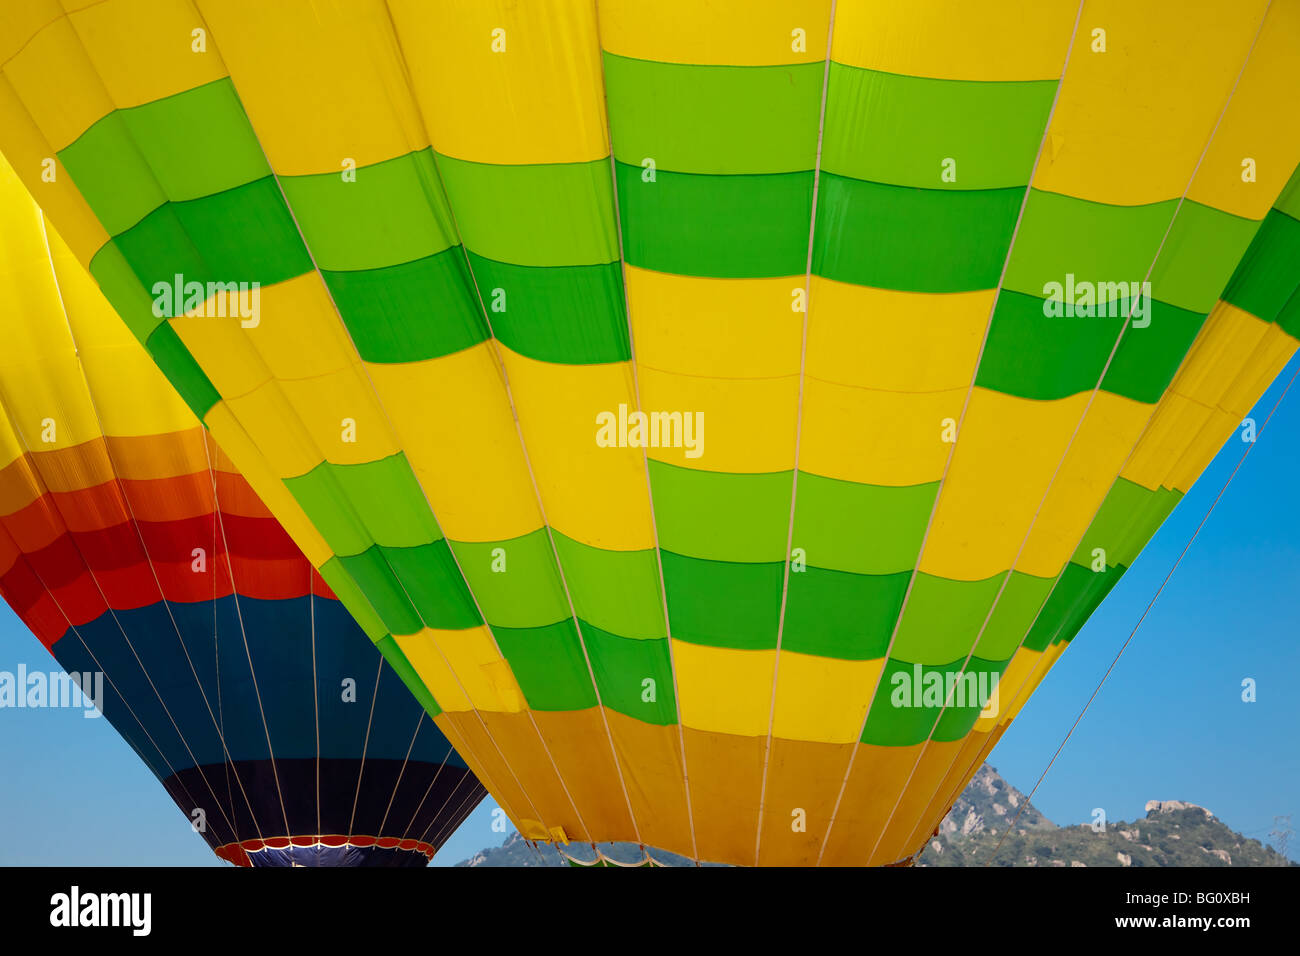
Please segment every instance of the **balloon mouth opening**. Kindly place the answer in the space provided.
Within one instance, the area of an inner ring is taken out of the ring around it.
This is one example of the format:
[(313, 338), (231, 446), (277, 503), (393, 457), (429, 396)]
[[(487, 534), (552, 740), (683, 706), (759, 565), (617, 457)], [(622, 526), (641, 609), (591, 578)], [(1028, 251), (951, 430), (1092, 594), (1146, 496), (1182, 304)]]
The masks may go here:
[(213, 849), (218, 857), (239, 867), (279, 866), (364, 865), (364, 861), (380, 856), (392, 859), (407, 857), (406, 865), (426, 865), (433, 857), (437, 847), (425, 841), (392, 837), (379, 837), (360, 835), (312, 835), (304, 836), (255, 838), (226, 844)]

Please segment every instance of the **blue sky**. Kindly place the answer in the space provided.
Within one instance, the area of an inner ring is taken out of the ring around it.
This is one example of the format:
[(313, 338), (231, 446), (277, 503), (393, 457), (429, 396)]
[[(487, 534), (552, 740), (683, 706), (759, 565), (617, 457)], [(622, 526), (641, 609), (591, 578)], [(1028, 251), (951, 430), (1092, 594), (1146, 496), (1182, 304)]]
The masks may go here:
[[(1300, 466), (1300, 384), (1287, 397), (1033, 800), (1056, 823), (1088, 822), (1099, 806), (1111, 821), (1141, 818), (1148, 799), (1181, 799), (1204, 805), (1235, 830), (1266, 841), (1276, 816), (1289, 814), (1300, 831), (1300, 629), (1296, 622), (1300, 586), (1300, 497), (1295, 494)], [(87, 719), (72, 709), (0, 710), (0, 865), (225, 865), (214, 857), (138, 758), (103, 719)], [(1237, 438), (1230, 441), (1073, 643), (995, 750), (990, 761), (1012, 785), (1029, 791), (1246, 447)], [(51, 669), (53, 660), (7, 608), (0, 603), (0, 670)], [(476, 810), (440, 853), (434, 864), (451, 865), (504, 838), (491, 830), (491, 800)], [(1252, 413), (1261, 424), (1285, 383), (1300, 364), (1297, 356)], [(1241, 701), (1242, 679), (1257, 680), (1257, 702)], [(1289, 854), (1300, 860), (1299, 836)]]

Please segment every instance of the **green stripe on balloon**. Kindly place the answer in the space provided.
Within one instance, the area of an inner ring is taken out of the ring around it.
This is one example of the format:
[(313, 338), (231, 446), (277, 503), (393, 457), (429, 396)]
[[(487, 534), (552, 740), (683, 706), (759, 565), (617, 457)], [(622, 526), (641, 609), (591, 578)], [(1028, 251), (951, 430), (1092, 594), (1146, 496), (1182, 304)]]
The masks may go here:
[(77, 140), (59, 152), (59, 158), (109, 235), (120, 235), (164, 203), (194, 200), (221, 193), (269, 176), (271, 172), (229, 77), (190, 90), (129, 109), (114, 110), (91, 126)]
[(610, 128), (616, 159), (623, 164), (639, 168), (645, 158), (652, 158), (660, 171), (718, 175), (790, 173), (811, 170), (815, 164), (824, 68), (822, 63), (769, 66), (705, 66), (655, 62), (628, 58), (605, 52), (603, 58)]
[(1158, 299), (1192, 312), (1208, 313), (1220, 298), (1233, 273), (1235, 263), (1245, 254), (1260, 226), (1260, 222), (1233, 215), (1186, 199), (1179, 208), (1168, 236), (1151, 271), (1152, 294)]
[(341, 555), (356, 554), (373, 543), (396, 547), (415, 546), (443, 538), (442, 533), (429, 509), (422, 489), (411, 470), (404, 454), (400, 452), (374, 461), (355, 464), (321, 463), (305, 474), (285, 479), (285, 484), (305, 511), (314, 518), (317, 528), (335, 553)]
[(676, 702), (667, 638), (645, 640), (629, 639), (603, 630), (582, 620), (581, 629), (603, 704), (620, 713), (649, 724), (671, 726), (677, 723)]
[(435, 158), (465, 247), (478, 256), (514, 265), (545, 266), (597, 265), (618, 261), (609, 166), (606, 160), (572, 164), (498, 165), (471, 162), (440, 155)]
[(1295, 299), (1300, 283), (1294, 265), (1300, 261), (1300, 221), (1274, 207), (1267, 215), (1248, 251), (1238, 264), (1224, 294), (1225, 301), (1265, 321), (1276, 321), (1291, 300)]
[[(887, 660), (860, 738), (861, 743), (882, 746), (910, 746), (922, 743), (930, 738), (933, 727), (935, 740), (955, 740), (965, 736), (979, 714), (982, 704), (977, 700), (973, 704), (963, 696), (960, 707), (954, 692), (952, 706), (934, 705), (934, 699), (946, 700), (949, 675), (968, 673), (977, 677), (983, 673), (985, 686), (991, 689), (993, 676), (1002, 674), (1006, 661), (989, 661), (972, 657), (963, 669), (964, 655), (936, 665), (919, 665), (920, 680), (916, 680), (918, 665), (893, 659)], [(926, 685), (936, 678), (942, 683), (942, 692), (927, 698), (924, 692)]]
[(911, 577), (910, 571), (879, 575), (827, 570), (810, 566), (806, 570), (789, 575), (788, 592), (781, 646), (783, 650), (841, 660), (877, 660), (884, 656)]
[(546, 529), (540, 528), (533, 532), (510, 540), (485, 542), (451, 542), (451, 548), (487, 622), (494, 627), (526, 628), (552, 625), (571, 616)]
[[(309, 273), (313, 265), (274, 179), (270, 177), (201, 199), (162, 205), (137, 224), (113, 239), (144, 287), (151, 291), (157, 281), (172, 285), (177, 274), (186, 282), (258, 282), (263, 287)], [(181, 313), (174, 303), (169, 315)]]
[(203, 420), (209, 410), (220, 401), (221, 397), (205, 373), (186, 348), (170, 325), (162, 324), (153, 332), (145, 343), (145, 347), (157, 365), (199, 420)]
[[(944, 190), (985, 190), (1027, 186), (1057, 87), (1056, 81), (980, 82), (905, 76), (831, 63), (821, 169), (839, 176), (882, 184)], [(943, 181), (943, 162), (952, 159), (952, 181)]]
[(1143, 302), (1144, 317), (1134, 322), (1151, 321), (1144, 327), (1131, 325), (1115, 350), (1126, 315), (1134, 306), (1128, 298), (1105, 307), (1116, 315), (1048, 315), (1049, 309), (1060, 309), (1041, 298), (1004, 289), (999, 296), (976, 378), (976, 386), (1035, 400), (1058, 400), (1095, 389), (1112, 351), (1116, 350), (1101, 386), (1109, 392), (1153, 405), (1163, 394), (1206, 317), (1159, 302)]
[(576, 611), (580, 617), (605, 631), (623, 638), (651, 640), (664, 637), (663, 602), (657, 556), (653, 549), (618, 551), (597, 548), (574, 540), (557, 531), (552, 531), (554, 543), (562, 564)]
[(802, 549), (807, 566), (870, 575), (881, 575), (910, 570), (914, 567), (939, 486), (938, 481), (909, 486), (879, 486), (823, 477), (800, 470), (792, 547)]
[(629, 361), (631, 356), (620, 263), (567, 266), (530, 266), (499, 262), (471, 253), (469, 258), (494, 336), (511, 350), (538, 361), (570, 365), (583, 365)]
[(955, 581), (918, 571), (912, 583), (912, 591), (898, 626), (890, 656), (899, 661), (937, 665), (964, 655), (974, 646), (979, 630), (998, 595), (1005, 573), (977, 581)]
[(657, 170), (653, 181), (644, 180), (642, 167), (619, 163), (616, 168), (625, 257), (629, 264), (658, 272), (715, 278), (750, 278), (804, 275), (807, 262), (808, 226), (811, 211), (813, 172), (744, 176), (700, 175)]
[(813, 269), (821, 277), (868, 287), (929, 293), (951, 293), (991, 289), (997, 286), (1024, 189), (952, 191), (885, 185), (852, 179), (823, 172), (820, 183)]
[(331, 271), (361, 271), (406, 263), (441, 253), (459, 244), (449, 207), (441, 185), (431, 148), (355, 169), (355, 179), (344, 179), (343, 170), (323, 174), (280, 177), (280, 182), (319, 267)]
[(783, 563), (739, 563), (712, 561), (684, 556), (663, 549), (661, 555), (672, 638), (700, 645), (747, 650), (770, 650), (775, 648), (784, 568)]
[(678, 554), (724, 561), (747, 562), (782, 562), (785, 558), (789, 520), (792, 473), (788, 471), (764, 474), (741, 474), (705, 471), (650, 461), (650, 478), (660, 547)]
[(461, 246), (456, 246), (431, 256), (398, 265), (353, 272), (323, 272), (324, 280), (362, 360), (376, 363), (408, 363), (446, 356), (486, 341), (489, 333)]
[(1150, 489), (1124, 478), (1116, 478), (1070, 560), (1083, 567), (1090, 567), (1094, 561), (1093, 550), (1099, 548), (1104, 549), (1107, 565), (1131, 565), (1145, 545), (1182, 497), (1182, 492), (1166, 487)]
[(550, 626), (521, 629), (494, 627), (493, 633), (530, 707), (542, 711), (573, 711), (596, 706), (596, 695), (576, 627), (571, 617)]

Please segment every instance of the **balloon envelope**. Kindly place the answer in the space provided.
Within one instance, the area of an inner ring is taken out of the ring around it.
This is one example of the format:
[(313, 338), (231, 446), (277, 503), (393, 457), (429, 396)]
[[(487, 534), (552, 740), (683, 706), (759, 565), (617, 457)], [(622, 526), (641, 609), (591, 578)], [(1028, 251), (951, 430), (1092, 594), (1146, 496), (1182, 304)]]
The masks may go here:
[[(53, 7), (14, 20), (0, 37), (9, 86), (2, 143), (136, 336), (236, 461), (257, 460), (282, 481), (328, 546), (311, 559), (528, 838), (639, 841), (705, 860), (773, 864), (890, 864), (916, 853), (1038, 682), (1297, 346), (1295, 244), (1300, 143), (1280, 92), (1300, 79), (1300, 10), (1259, 0), (1211, 10), (1169, 2), (1091, 5), (941, 2), (373, 2), (334, 8), (303, 2), (158, 2), (144, 20), (133, 3), (111, 1), (65, 14)], [(41, 157), (57, 157), (57, 180), (41, 185)]]

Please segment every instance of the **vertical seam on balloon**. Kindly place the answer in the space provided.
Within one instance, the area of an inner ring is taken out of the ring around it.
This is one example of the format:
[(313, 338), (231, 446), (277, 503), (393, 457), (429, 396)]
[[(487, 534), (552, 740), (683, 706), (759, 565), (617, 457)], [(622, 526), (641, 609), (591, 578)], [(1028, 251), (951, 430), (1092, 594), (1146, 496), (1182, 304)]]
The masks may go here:
[(881, 668), (871, 694), (867, 697), (862, 721), (852, 747), (844, 776), (823, 839), (816, 865), (820, 866), (859, 751), (871, 710), (877, 696), (920, 568), (923, 555), (938, 509), (943, 487), (950, 470), (964, 420), (974, 391), (980, 365), (987, 342), (998, 300), (1043, 153), (1046, 146), (1070, 60), (1086, 0), (1080, 0), (1057, 85), (1033, 166), (1027, 182), (993, 298), (979, 352), (972, 369), (971, 378), (957, 423), (957, 438), (951, 444), (944, 468), (905, 594), (881, 663)]
[[(1131, 297), (1127, 304), (1127, 311), (1118, 336), (1086, 404), (1080, 415), (1075, 427), (1031, 520), (1014, 559), (1006, 573), (993, 603), (972, 643), (971, 649), (962, 667), (962, 673), (966, 670), (977, 646), (994, 614), (1027, 544), (1032, 534), (1038, 518), (1073, 447), (1073, 442), (1077, 437), (1097, 396), (1129, 325), (1132, 307)], [(1268, 0), (1253, 39), (1222, 109), (1204, 145), (1196, 164), (1178, 201), (1143, 281), (1148, 281), (1153, 272), (1182, 207), (1227, 112), (1252, 56), (1270, 9), (1272, 0)], [(1147, 421), (1119, 468), (1116, 478), (1121, 474), (1146, 435), (1159, 407), (1159, 399), (1153, 405)], [(909, 782), (929, 745), (932, 741), (933, 734), (948, 707), (949, 698), (945, 698), (945, 702), (929, 732), (908, 778)], [(1016, 648), (1016, 653), (1022, 647), (1047, 600), (1056, 587), (1055, 583)], [(1191, 350), (1190, 346), (1181, 359), (1171, 383), (1177, 378), (1177, 371), (1183, 367)], [(901, 792), (900, 798), (886, 823), (886, 828), (901, 800)], [(1080, 542), (1087, 533), (1090, 524), (1085, 526)], [(1094, 520), (1101, 507), (1100, 502), (1093, 516)], [(909, 839), (915, 832), (915, 827), (908, 834)], [(950, 762), (949, 768), (955, 764), (955, 760)], [(881, 838), (885, 831), (882, 827)]]
[[(102, 423), (97, 406), (90, 391), (90, 385), (80, 358), (79, 348), (70, 321), (55, 267), (43, 213), (37, 211), (35, 218), (40, 226), (42, 239), (50, 271), (51, 280), (64, 318), (69, 341), (72, 346), (75, 360), (84, 385), (87, 399), (95, 416), (99, 438), (103, 443), (105, 454), (108, 459), (113, 471), (113, 479), (121, 496), (128, 518), (140, 544), (141, 550), (147, 561), (161, 600), (171, 621), (177, 637), (191, 669), (191, 673), (200, 692), (204, 699), (205, 707), (208, 711), (210, 719), (214, 719), (214, 729), (216, 725), (214, 716), (209, 705), (186, 645), (157, 576), (152, 559), (149, 554), (124, 486), (121, 481), (119, 473), (113, 461), (110, 443)], [(236, 832), (233, 824), (226, 815), (217, 796), (183, 732), (181, 730), (143, 662), (126, 632), (117, 615), (116, 609), (112, 608), (100, 585), (97, 577), (87, 563), (86, 570), (109, 611), (117, 624), (123, 638), (154, 692), (168, 719), (187, 752), (194, 761), (195, 767), (208, 790), (222, 812), (222, 816), (230, 823), (232, 833)], [(228, 762), (233, 764), (223, 735), (217, 727), (219, 737)], [(20, 436), (20, 440), (25, 447), (27, 442), (21, 438), (21, 432), (16, 423), (14, 423), (15, 434)], [(43, 485), (44, 481), (33, 460), (32, 465), (34, 474), (40, 477)], [(66, 525), (66, 520), (55, 503), (55, 507), (59, 512), (61, 521)], [(245, 791), (245, 800), (249, 805), (251, 815), (252, 808)], [(89, 648), (82, 639), (83, 645), (90, 654)], [(98, 658), (93, 655), (98, 665)], [(169, 763), (164, 754), (164, 761)], [(234, 589), (232, 577), (232, 594)], [(214, 512), (216, 511), (214, 498)], [(244, 791), (241, 782), (241, 791)], [(232, 805), (232, 814), (234, 809)]]
[[(649, 464), (648, 449), (643, 446), (642, 453), (650, 520), (659, 580), (665, 639), (672, 682), (682, 775), (682, 785), (692, 846), (692, 858), (699, 866), (699, 850), (693, 813), (680, 695), (677, 679), (670, 616)], [(609, 163), (615, 231), (617, 237), (629, 352), (629, 361), (637, 409), (641, 408), (639, 373), (627, 280), (627, 270), (617, 177), (617, 163), (614, 152), (607, 86), (604, 68), (604, 50), (600, 27), (600, 7), (597, 3), (595, 17), (597, 46), (601, 75), (601, 94), (605, 120), (605, 134), (609, 149)]]
[(769, 720), (765, 741), (754, 850), (754, 866), (759, 865), (769, 769), (773, 738), (780, 662), (789, 590), (802, 432), (802, 419), (804, 408), (807, 348), (811, 308), (811, 283), (815, 245), (815, 233), (827, 104), (837, 0), (832, 0), (829, 13), (822, 90), (810, 212), (804, 285), (804, 302), (798, 383), (797, 409), (788, 528), (783, 561), (783, 576), (769, 705)]
[[(390, 431), (394, 438), (396, 437), (396, 430), (393, 426), (393, 421), (387, 413), (387, 409), (383, 404), (374, 385), (373, 381), (369, 374), (369, 370), (360, 358), (360, 351), (356, 349), (356, 343), (352, 337), (351, 330), (347, 328), (347, 322), (343, 321), (342, 312), (339, 311), (338, 304), (334, 299), (333, 290), (330, 290), (329, 284), (324, 279), (316, 262), (316, 256), (309, 245), (294, 210), (289, 202), (289, 196), (285, 195), (285, 190), (279, 181), (279, 174), (274, 170), (270, 164), (270, 157), (266, 155), (265, 149), (261, 144), (261, 139), (256, 137), (256, 131), (252, 125), (252, 118), (248, 116), (247, 111), (244, 111), (244, 117), (248, 123), (248, 127), (253, 130), (253, 136), (257, 141), (257, 147), (266, 162), (266, 167), (276, 182), (276, 188), (281, 196), (287, 212), (294, 223), (294, 227), (299, 236), (302, 241), (304, 250), (307, 254), (312, 264), (312, 268), (325, 291), (326, 298), (329, 298), (330, 306), (333, 307), (334, 313), (343, 329), (343, 332), (347, 337), (357, 355), (357, 364), (359, 364), (366, 378), (377, 405), (383, 413), (383, 417), (389, 427)], [(503, 765), (519, 787), (520, 793), (533, 809), (533, 813), (537, 813), (537, 807), (520, 781), (512, 771), (510, 765), (490, 729), (482, 717), (472, 699), (469, 695), (459, 677), (447, 661), (446, 655), (437, 641), (430, 639), (430, 643), (432, 643), (443, 663), (447, 668), (447, 672), (451, 675), (460, 691), (471, 706), (474, 714), (484, 729), (485, 734), (498, 755), (502, 760)], [(415, 602), (411, 601), (411, 597), (407, 591), (406, 586), (394, 571), (393, 578), (402, 590), (403, 596), (406, 596), (407, 600), (412, 607), (415, 607)], [(428, 495), (424, 491), (424, 486), (420, 485), (421, 496), (425, 498), (425, 505), (428, 506), (429, 514), (433, 516), (434, 522), (437, 522), (437, 516), (433, 509), (433, 503), (429, 501)], [(471, 597), (478, 612), (478, 617), (483, 620), (486, 627), (486, 620), (482, 615), (482, 609), (478, 605), (477, 598), (473, 596), (473, 592), (469, 591), (468, 582), (465, 586)], [(473, 749), (469, 743), (468, 739), (462, 734), (458, 734), (459, 739), (463, 742), (463, 746), (468, 753), (473, 753)], [(452, 550), (452, 559), (456, 564), (456, 571), (461, 575), (461, 579), (464, 579), (464, 573), (461, 569), (459, 560)], [(238, 99), (238, 87), (233, 74), (228, 73), (230, 80), (230, 85), (235, 88), (235, 93)], [(369, 598), (360, 590), (356, 592), (370, 606), (370, 610), (374, 611), (374, 605), (369, 603)], [(387, 555), (383, 555), (381, 550), (381, 554), (390, 571), (393, 571), (393, 567), (387, 560)], [(476, 762), (483, 768), (486, 776), (486, 764), (476, 758)], [(421, 615), (421, 623), (428, 629), (428, 624)], [(403, 61), (402, 67), (403, 72), (410, 73)], [(493, 643), (495, 647), (495, 635), (491, 635), (491, 631), (488, 627), (489, 635), (493, 636)], [(327, 459), (321, 454), (321, 462), (324, 463)], [(242, 101), (240, 101), (240, 109), (243, 109)], [(378, 611), (376, 611), (376, 617), (382, 621), (382, 618), (378, 618)], [(500, 649), (497, 645), (497, 653), (500, 654)], [(351, 508), (350, 502), (347, 506), (355, 513)], [(439, 524), (439, 532), (441, 532), (441, 524)], [(278, 378), (274, 378), (278, 385)], [(394, 26), (394, 39), (396, 35)], [(415, 484), (420, 484), (418, 479)], [(419, 615), (419, 609), (415, 611)], [(391, 26), (391, 15), (390, 17), (390, 27)], [(398, 46), (400, 50), (400, 42)]]
[(320, 690), (317, 663), (317, 641), (315, 611), (314, 578), (315, 569), (307, 559), (308, 590), (312, 660), (313, 708), (314, 717), (316, 750), (315, 759), (316, 835), (321, 836), (322, 824), (321, 816), (320, 785), (321, 746), (320, 739)]
[[(436, 839), (432, 840), (428, 839), (429, 832), (443, 817), (443, 812), (461, 786), (470, 783), (470, 792), (461, 803), (473, 797), (476, 788), (480, 799), (485, 793), (482, 786), (467, 768), (461, 768), (452, 762), (453, 772), (462, 771), (442, 804), (431, 818), (419, 837), (421, 841), (434, 843), (438, 848), (443, 844), (443, 835), (449, 827), (454, 830), (467, 814), (461, 814), (459, 810), (451, 817), (445, 819)], [(416, 824), (421, 811), (443, 770), (447, 767), (454, 749), (448, 740), (446, 752), (436, 771), (403, 831), (403, 839), (410, 838), (411, 828)], [(412, 739), (412, 751), (422, 724), (417, 726), (416, 737)], [(426, 717), (422, 711), (421, 722)]]
[[(353, 804), (350, 816), (347, 836), (350, 842), (353, 835), (355, 826), (355, 816), (364, 777), (365, 765), (370, 735), (373, 725), (374, 712), (377, 702), (377, 697), (384, 661), (381, 654), (376, 673), (375, 683), (372, 692), (366, 728), (358, 770)], [(381, 827), (376, 829), (374, 834), (377, 838), (380, 834)]]
[[(214, 570), (212, 577), (212, 643), (215, 687), (217, 702), (217, 712), (216, 717), (219, 736), (224, 740), (225, 729), (224, 722), (224, 708), (220, 664), (220, 649), (217, 576)], [(233, 760), (225, 761), (224, 771), (227, 787), (227, 798), (233, 811), (234, 803), (231, 781)], [(216, 479), (211, 467), (210, 453), (207, 448), (207, 431), (204, 427), (205, 459), (209, 476), (209, 483), (215, 488)], [(218, 548), (216, 518), (212, 522), (212, 533), (210, 554), (215, 563)], [(252, 809), (250, 804), (249, 808), (251, 816)]]
[[(470, 787), (453, 813), (444, 818), (443, 812), (453, 799), (457, 790), (461, 788), (469, 777), (465, 775), (458, 780), (440, 808), (421, 834), (420, 840), (440, 848), (446, 840), (459, 826), (476, 806), (482, 794), (481, 787), (477, 793), (475, 787)], [(435, 826), (439, 826), (437, 833), (430, 835)]]
[[(553, 533), (527, 447), (504, 361), (500, 355), (499, 344), (486, 309), (477, 280), (450, 201), (447, 196), (448, 208), (483, 317), (488, 329), (502, 385), (509, 403), (516, 435), (537, 504), (543, 527), (546, 531), (555, 568), (559, 578), (584, 658), (604, 729), (635, 835), (640, 843), (640, 830), (627, 788), (624, 769), (608, 723), (608, 719), (580, 623), (554, 539)], [(564, 782), (558, 766), (552, 756), (552, 765), (574, 808), (584, 829), (590, 832), (574, 799)], [(529, 718), (534, 721), (532, 706), (528, 705)], [(439, 181), (442, 186), (441, 174), (438, 170)], [(549, 757), (550, 752), (543, 739)], [(436, 153), (434, 163), (437, 170)], [(539, 737), (543, 736), (538, 728)]]
[[(393, 786), (387, 806), (376, 832), (377, 836), (381, 834), (387, 822), (415, 746), (425, 715), (421, 709), (414, 732)], [(405, 838), (438, 778), (447, 764), (451, 751), (450, 745), (443, 755), (421, 801), (416, 807), (411, 819), (403, 829), (402, 833)], [(450, 800), (450, 795), (437, 812), (424, 832), (426, 835)], [(376, 703), (380, 685), (377, 680), (375, 695)], [(462, 775), (462, 780), (457, 782), (453, 789), (453, 794), (464, 779)], [(381, 654), (381, 672), (385, 662)]]
[[(450, 744), (447, 752), (442, 758), (420, 801), (415, 807), (411, 817), (402, 831), (402, 838), (409, 838), (411, 828), (415, 823), (427, 798), (448, 760), (451, 751)], [(403, 765), (403, 771), (410, 758), (422, 727), (423, 720), (426, 715), (422, 708)], [(384, 821), (386, 822), (396, 795), (397, 787), (395, 787), (393, 795), (390, 799), (389, 806), (385, 813)]]
[[(558, 552), (544, 502), (532, 465), (505, 364), (500, 354), (500, 349), (467, 249), (460, 231), (456, 214), (443, 182), (430, 136), (430, 147), (435, 169), (459, 243), (481, 312), (490, 336), (497, 367), (510, 408), (520, 449), (551, 549), (552, 556), (584, 658), (615, 768), (618, 772), (620, 785), (637, 843), (641, 842), (640, 829), (626, 783), (626, 774), (609, 726), (608, 718), (577, 613)], [(557, 777), (573, 805), (582, 827), (591, 835), (582, 814), (563, 779), (558, 766), (550, 757)], [(551, 753), (538, 727), (537, 731), (549, 758)], [(529, 719), (536, 725), (531, 704), (528, 708)]]
[[(213, 480), (214, 515), (219, 529), (228, 572), (230, 576), (232, 593), (242, 641), (245, 649), (258, 708), (266, 738), (272, 770), (286, 831), (286, 837), (292, 837), (292, 829), (289, 824), (277, 767), (272, 740), (253, 661), (242, 614), (242, 607), (234, 576), (233, 561), (224, 525), (215, 476), (209, 456), (209, 470)], [(208, 453), (206, 442), (204, 442), (205, 457)]]
[[(332, 291), (324, 280), (314, 254), (303, 232), (300, 224), (280, 180), (280, 176), (272, 166), (259, 137), (256, 134), (256, 130), (253, 126), (252, 120), (242, 106), (242, 100), (238, 95), (238, 85), (233, 74), (228, 73), (231, 84), (236, 93), (237, 99), (240, 99), (240, 105), (250, 129), (254, 132), (254, 138), (263, 157), (269, 171), (281, 196), (282, 201), (293, 223), (302, 243), (304, 250), (312, 264), (312, 268), (334, 311), (337, 320), (353, 349), (356, 354), (358, 364), (369, 385), (376, 405), (383, 414), (389, 430), (396, 444), (397, 433), (386, 407), (379, 395), (365, 361), (360, 358), (360, 353), (352, 336), (351, 331), (344, 320), (336, 302)], [(437, 642), (430, 639), (431, 643), (446, 667), (448, 672), (456, 682), (459, 689), (469, 703), (473, 712), (480, 723), (489, 741), (500, 757), (503, 765), (515, 781), (520, 793), (540, 819), (540, 814), (534, 802), (518, 777), (514, 772), (500, 747), (477, 706), (466, 690), (458, 675), (447, 660), (446, 656)], [(504, 656), (501, 652), (492, 629), (487, 623), (477, 599), (472, 590), (464, 579), (464, 573), (460, 566), (459, 560), (454, 551), (448, 546), (449, 551), (460, 575), (463, 583), (465, 583), (466, 589), (475, 605), (476, 610), (488, 634), (491, 638), (498, 654), (504, 661)], [(395, 572), (381, 549), (380, 554), (388, 566), (393, 578), (402, 589), (403, 594), (419, 616), (419, 611), (411, 599), (404, 583)], [(416, 483), (420, 488), (422, 497), (424, 497), (429, 513), (437, 523), (437, 518), (431, 502), (421, 483), (417, 479)], [(389, 18), (399, 53), (403, 56), (402, 69), (409, 76), (409, 69), (404, 60), (404, 54), (401, 54), (401, 47), (400, 40), (397, 36), (395, 25), (391, 23), (391, 12)], [(467, 749), (472, 753), (472, 748), (469, 747), (468, 739), (461, 733), (460, 737)], [(530, 712), (529, 717), (540, 740), (541, 735)], [(370, 604), (369, 600), (359, 588), (357, 593), (369, 603), (373, 611), (373, 604)], [(430, 629), (428, 625), (420, 614), (421, 622), (426, 629)], [(476, 760), (484, 769), (486, 773), (486, 765), (480, 760)], [(550, 755), (543, 740), (543, 748), (547, 753), (549, 759)], [(321, 458), (322, 463), (328, 461), (322, 453)], [(355, 511), (349, 504), (349, 508), (355, 516)], [(376, 610), (376, 615), (382, 623), (382, 617), (379, 617)], [(278, 384), (279, 378), (272, 378)], [(427, 129), (425, 130), (426, 140), (428, 137)], [(441, 523), (439, 523), (439, 529), (441, 534)], [(405, 460), (404, 452), (400, 452)], [(562, 779), (560, 786), (564, 786)], [(557, 769), (557, 777), (559, 776)]]
[[(423, 807), (447, 763), (451, 751), (449, 746), (448, 753), (444, 757), (428, 786), (411, 819), (403, 831), (403, 837), (408, 836), (412, 827), (415, 823), (420, 811)], [(468, 775), (464, 774), (455, 782), (451, 790), (422, 832), (420, 839), (426, 839), (430, 831), (442, 817), (443, 812), (456, 792), (464, 782)], [(441, 841), (442, 830), (440, 830), (437, 838), (434, 842), (441, 847)], [(443, 820), (443, 830), (451, 820)], [(412, 739), (412, 751), (416, 739)], [(394, 799), (396, 793), (396, 789), (394, 789)]]

